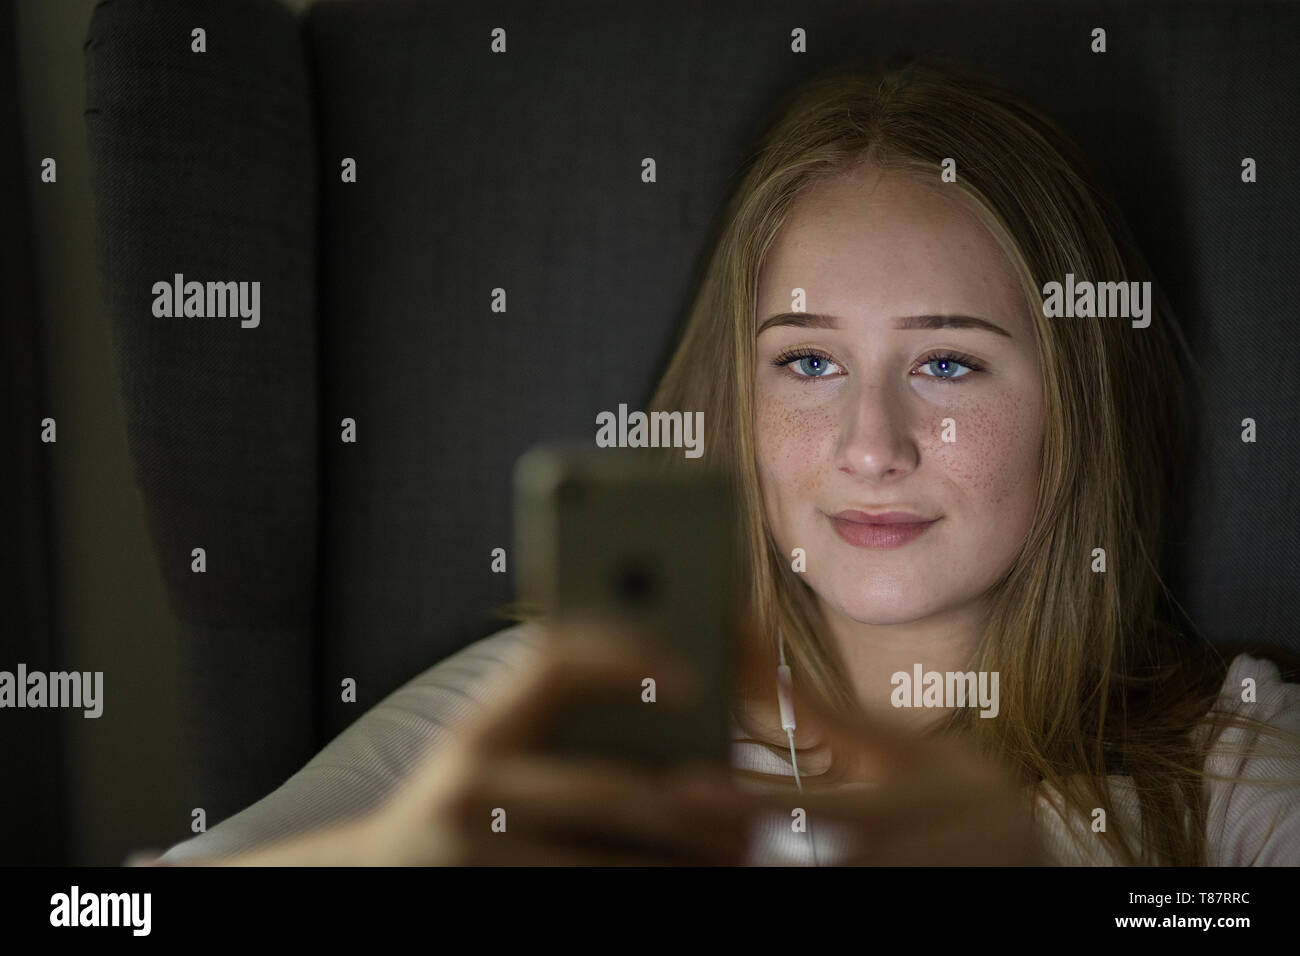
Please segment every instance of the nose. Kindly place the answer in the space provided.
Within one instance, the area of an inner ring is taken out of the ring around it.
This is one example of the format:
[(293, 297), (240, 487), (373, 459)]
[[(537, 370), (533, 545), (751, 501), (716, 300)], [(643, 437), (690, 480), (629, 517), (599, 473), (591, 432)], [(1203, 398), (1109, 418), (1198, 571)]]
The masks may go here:
[(919, 448), (913, 436), (906, 396), (891, 385), (861, 384), (844, 409), (837, 448), (837, 468), (855, 478), (875, 482), (895, 481), (914, 471), (919, 461)]

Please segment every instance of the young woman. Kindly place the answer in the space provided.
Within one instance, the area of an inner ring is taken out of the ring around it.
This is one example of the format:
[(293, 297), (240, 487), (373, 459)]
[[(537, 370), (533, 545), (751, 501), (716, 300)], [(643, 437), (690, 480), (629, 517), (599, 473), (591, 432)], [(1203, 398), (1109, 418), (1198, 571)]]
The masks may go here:
[[(651, 661), (593, 640), (553, 641), (543, 621), (527, 620), (443, 661), (371, 710), (274, 794), (164, 856), (160, 862), (598, 863), (655, 862), (1300, 864), (1300, 691), (1272, 661), (1244, 653), (1231, 658), (1168, 625), (1158, 567), (1163, 525), (1189, 435), (1184, 410), (1192, 361), (1159, 294), (1149, 320), (1045, 317), (1047, 282), (1144, 283), (1151, 277), (1076, 148), (1047, 120), (1003, 88), (943, 65), (915, 63), (900, 70), (828, 77), (807, 84), (785, 105), (733, 196), (698, 297), (650, 408), (705, 412), (706, 456), (680, 465), (716, 469), (727, 477), (743, 512), (738, 560), (754, 614), (735, 711), (734, 773), (661, 775), (619, 763), (542, 756), (534, 747), (548, 719), (579, 691), (638, 685)], [(994, 694), (980, 708), (924, 697), (895, 675), (976, 673)], [(792, 670), (798, 728), (787, 736), (777, 709), (777, 661)]]

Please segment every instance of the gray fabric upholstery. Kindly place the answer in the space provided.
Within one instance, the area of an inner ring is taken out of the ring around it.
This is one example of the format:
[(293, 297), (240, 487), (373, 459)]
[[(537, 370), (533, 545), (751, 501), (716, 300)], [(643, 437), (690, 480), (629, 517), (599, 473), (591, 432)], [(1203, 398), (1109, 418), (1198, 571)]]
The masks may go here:
[[(92, 136), (108, 278), (136, 455), (177, 606), (194, 625), (197, 802), (229, 812), (268, 792), (366, 709), (436, 660), (503, 626), (486, 612), (512, 595), (513, 575), (490, 572), (491, 549), (510, 546), (510, 469), (515, 456), (540, 439), (591, 436), (598, 410), (643, 406), (675, 336), (724, 201), (776, 97), (827, 64), (915, 51), (952, 55), (1022, 91), (1070, 130), (1112, 183), (1138, 240), (1182, 318), (1205, 371), (1204, 433), (1171, 577), (1194, 621), (1210, 639), (1297, 643), (1290, 615), (1300, 555), (1292, 530), (1298, 501), (1292, 276), (1300, 247), (1295, 174), (1300, 8), (1280, 5), (987, 2), (594, 4), (465, 6), (397, 0), (316, 3), (297, 24), (270, 0), (216, 5), (115, 0), (98, 9), (88, 54)], [(264, 320), (256, 331), (222, 320), (158, 321), (149, 316), (149, 285), (178, 271), (204, 278), (262, 278)], [(208, 57), (188, 54), (188, 27), (208, 25)], [(189, 573), (189, 548), (210, 541), (208, 575)], [(1108, 29), (1108, 54), (1088, 51), (1093, 26)], [(790, 29), (806, 29), (811, 53), (790, 53)], [(508, 54), (488, 51), (494, 26), (508, 29)], [(1259, 183), (1240, 182), (1242, 157), (1258, 160)], [(1258, 444), (1238, 440), (1243, 417), (1259, 422)], [(658, 159), (658, 183), (640, 182), (642, 157)], [(357, 159), (357, 183), (340, 182), (342, 158)], [(342, 418), (357, 420), (357, 443), (339, 441)], [(343, 678), (357, 679), (358, 703), (340, 701)], [(507, 312), (489, 309), (496, 287), (507, 290)]]
[[(309, 80), (297, 20), (276, 4), (247, 0), (217, 5), (117, 0), (96, 7), (87, 39), (87, 115), (106, 289), (133, 454), (147, 503), (160, 565), (178, 616), (191, 628), (185, 655), (189, 671), (192, 801), (213, 819), (226, 816), (266, 792), (267, 785), (293, 771), (315, 750), (317, 542), (320, 491), (316, 298), (316, 169)], [(243, 329), (238, 318), (155, 318), (153, 284), (177, 273), (194, 280), (261, 281), (261, 325)], [(208, 53), (191, 54), (190, 30), (206, 28)], [(191, 572), (191, 550), (205, 548), (207, 572)]]

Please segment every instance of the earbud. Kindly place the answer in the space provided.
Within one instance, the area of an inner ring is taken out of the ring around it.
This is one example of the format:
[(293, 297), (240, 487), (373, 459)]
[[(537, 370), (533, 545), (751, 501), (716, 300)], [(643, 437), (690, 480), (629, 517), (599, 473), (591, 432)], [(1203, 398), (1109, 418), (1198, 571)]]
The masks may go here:
[(792, 692), (792, 673), (784, 658), (783, 635), (778, 628), (780, 664), (777, 670), (778, 679), (777, 683), (779, 708), (782, 728), (788, 731), (796, 730)]

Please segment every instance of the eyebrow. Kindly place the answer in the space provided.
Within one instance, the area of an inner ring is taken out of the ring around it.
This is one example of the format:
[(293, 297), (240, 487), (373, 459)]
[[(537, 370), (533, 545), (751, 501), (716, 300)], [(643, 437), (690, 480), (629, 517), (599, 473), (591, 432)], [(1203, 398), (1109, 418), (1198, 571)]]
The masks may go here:
[[(927, 314), (901, 317), (895, 320), (894, 328), (901, 330), (980, 329), (1010, 338), (1011, 334), (1001, 327), (987, 320), (971, 316), (958, 314)], [(760, 324), (757, 335), (771, 327), (786, 326), (801, 328), (839, 329), (839, 322), (836, 317), (824, 314), (783, 312), (770, 316)]]

